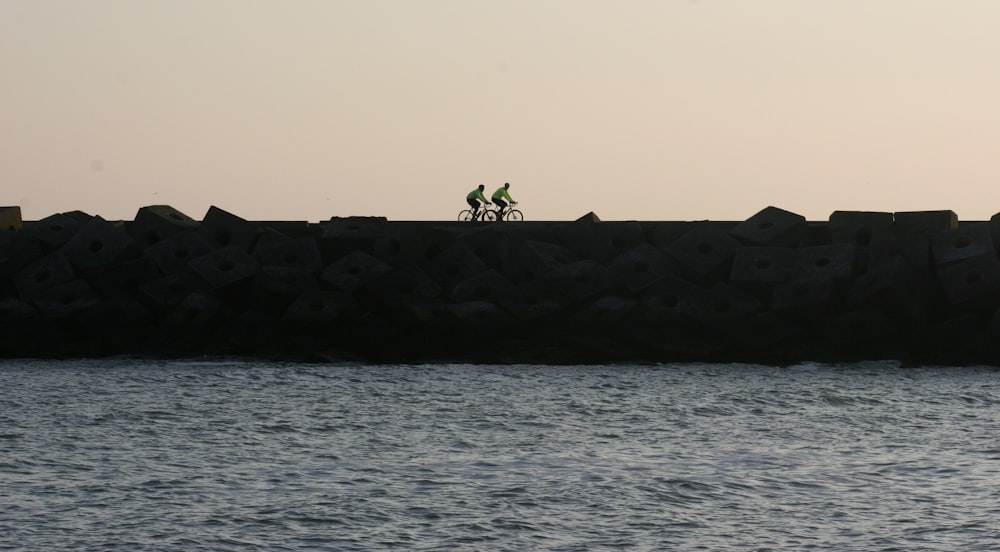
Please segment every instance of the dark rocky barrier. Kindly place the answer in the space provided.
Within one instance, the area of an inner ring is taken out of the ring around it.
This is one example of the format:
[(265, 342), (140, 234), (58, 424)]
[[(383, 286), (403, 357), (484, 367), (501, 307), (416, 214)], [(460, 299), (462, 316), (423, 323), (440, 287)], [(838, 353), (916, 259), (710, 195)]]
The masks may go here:
[(611, 362), (735, 361), (774, 363), (898, 359), (905, 362), (1000, 364), (1000, 264), (996, 246), (1000, 220), (960, 223), (953, 212), (836, 212), (825, 222), (810, 222), (796, 214), (769, 206), (743, 222), (600, 221), (593, 213), (571, 222), (394, 222), (378, 217), (333, 218), (326, 223), (248, 221), (213, 206), (200, 222), (166, 205), (141, 208), (133, 221), (109, 221), (80, 212), (59, 213), (37, 221), (22, 221), (18, 207), (0, 208), (0, 357), (54, 357), (238, 355), (301, 361), (606, 363)]

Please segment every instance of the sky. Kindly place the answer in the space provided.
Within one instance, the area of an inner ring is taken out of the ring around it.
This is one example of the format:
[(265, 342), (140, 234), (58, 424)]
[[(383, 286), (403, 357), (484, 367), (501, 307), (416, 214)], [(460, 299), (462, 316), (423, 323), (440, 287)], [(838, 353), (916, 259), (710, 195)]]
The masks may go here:
[(142, 206), (168, 204), (200, 221), (212, 205), (247, 219), (324, 221), (335, 216), (384, 216), (392, 220), (455, 220), (468, 192), (483, 183), (490, 193), (506, 181), (526, 220), (574, 220), (591, 211), (604, 220), (743, 220), (770, 205), (819, 221), (838, 210), (883, 211), (955, 210), (961, 220), (986, 220), (1000, 210), (1000, 2), (988, 0), (0, 0), (0, 205), (19, 205), (26, 221), (76, 209), (111, 220), (131, 220)]

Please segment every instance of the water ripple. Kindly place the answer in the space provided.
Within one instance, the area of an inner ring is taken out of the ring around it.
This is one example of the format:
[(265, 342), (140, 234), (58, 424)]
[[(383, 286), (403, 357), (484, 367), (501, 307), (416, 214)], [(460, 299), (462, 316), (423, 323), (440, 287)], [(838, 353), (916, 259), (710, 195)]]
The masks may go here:
[(999, 539), (995, 486), (1000, 470), (994, 431), (1000, 421), (1000, 383), (993, 368), (914, 367), (879, 362), (847, 365), (801, 364), (783, 368), (748, 365), (566, 366), (385, 366), (268, 364), (221, 358), (164, 362), (122, 359), (107, 361), (3, 361), (0, 370), (0, 549), (257, 550), (483, 550), (743, 550), (766, 549), (859, 550), (989, 550)]

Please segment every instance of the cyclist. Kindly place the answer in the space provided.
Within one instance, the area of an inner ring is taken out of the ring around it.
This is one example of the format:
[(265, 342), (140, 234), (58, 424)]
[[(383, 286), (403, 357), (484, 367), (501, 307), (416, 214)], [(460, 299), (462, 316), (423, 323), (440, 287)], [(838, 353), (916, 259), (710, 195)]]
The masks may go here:
[(480, 203), (485, 204), (488, 202), (483, 193), (485, 189), (485, 185), (480, 184), (477, 188), (467, 194), (467, 202), (472, 209), (473, 220), (477, 220)]
[(516, 203), (511, 197), (508, 192), (510, 185), (509, 183), (505, 183), (503, 187), (497, 189), (492, 195), (492, 202), (500, 208), (497, 218), (498, 222), (503, 220), (504, 211), (509, 203), (506, 202)]

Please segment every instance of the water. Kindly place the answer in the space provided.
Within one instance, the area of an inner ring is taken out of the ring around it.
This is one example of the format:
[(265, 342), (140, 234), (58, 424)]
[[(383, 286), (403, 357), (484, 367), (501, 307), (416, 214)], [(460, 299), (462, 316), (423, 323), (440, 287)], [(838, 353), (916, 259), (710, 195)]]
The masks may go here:
[(233, 361), (171, 362), (117, 361), (0, 361), (0, 549), (7, 550), (761, 550), (988, 550), (1000, 544), (1000, 373), (990, 368), (902, 368), (890, 363), (832, 366), (683, 365), (580, 367), (526, 366), (356, 366), (276, 364)]

